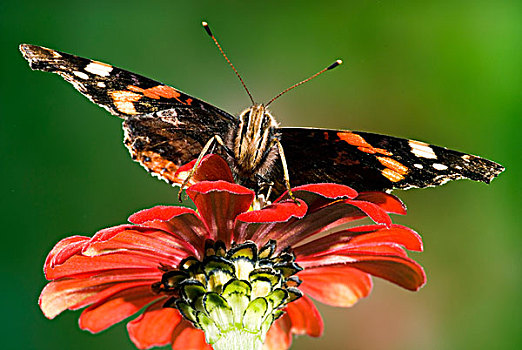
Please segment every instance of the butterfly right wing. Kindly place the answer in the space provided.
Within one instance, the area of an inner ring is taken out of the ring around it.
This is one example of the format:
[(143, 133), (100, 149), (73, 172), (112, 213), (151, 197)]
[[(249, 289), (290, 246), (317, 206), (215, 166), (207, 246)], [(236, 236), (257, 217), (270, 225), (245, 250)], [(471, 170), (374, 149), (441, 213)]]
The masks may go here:
[[(449, 181), (466, 178), (472, 180), (488, 183), (503, 171), (504, 167), (494, 162), (476, 156), (421, 142), (373, 133), (342, 130), (333, 130), (309, 128), (280, 128), (281, 139), (290, 175), (292, 187), (307, 183), (328, 182), (345, 184), (359, 191), (384, 191), (389, 192), (395, 189), (421, 188), (441, 185)], [(270, 178), (274, 183), (274, 192), (278, 194), (285, 190), (283, 181), (281, 166), (277, 161)]]

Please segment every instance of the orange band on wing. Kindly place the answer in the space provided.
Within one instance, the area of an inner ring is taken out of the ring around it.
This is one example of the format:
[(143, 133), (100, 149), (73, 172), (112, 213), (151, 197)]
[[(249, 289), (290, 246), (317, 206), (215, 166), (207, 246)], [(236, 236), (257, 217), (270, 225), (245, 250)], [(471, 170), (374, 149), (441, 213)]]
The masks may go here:
[(376, 153), (385, 155), (390, 156), (394, 154), (384, 149), (376, 148), (371, 145), (361, 136), (357, 134), (350, 132), (337, 132), (338, 137), (342, 140), (353, 146), (357, 146), (360, 151), (371, 154), (376, 154)]
[(138, 92), (149, 98), (156, 99), (165, 98), (170, 99), (174, 98), (179, 102), (186, 105), (190, 105), (192, 103), (192, 99), (190, 98), (185, 101), (180, 100), (179, 98), (181, 95), (178, 91), (173, 88), (169, 86), (163, 85), (158, 85), (151, 88), (145, 89), (132, 85), (128, 85), (127, 88), (131, 91)]
[(171, 183), (181, 184), (183, 179), (181, 179), (175, 174), (179, 167), (174, 163), (164, 158), (160, 155), (152, 151), (148, 151), (136, 152), (130, 151), (134, 156), (146, 169)]
[(408, 167), (397, 161), (391, 158), (387, 157), (383, 157), (377, 156), (376, 158), (378, 159), (381, 164), (390, 169), (402, 175), (403, 175), (407, 174), (409, 170)]
[(389, 179), (392, 182), (396, 182), (400, 181), (404, 179), (404, 176), (388, 168), (386, 168), (381, 171), (382, 175)]

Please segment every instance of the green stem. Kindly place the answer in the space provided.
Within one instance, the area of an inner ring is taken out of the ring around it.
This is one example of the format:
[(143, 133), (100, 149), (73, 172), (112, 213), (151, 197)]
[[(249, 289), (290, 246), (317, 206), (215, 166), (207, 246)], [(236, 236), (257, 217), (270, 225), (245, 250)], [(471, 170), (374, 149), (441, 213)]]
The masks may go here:
[(239, 349), (244, 350), (261, 350), (263, 346), (263, 343), (260, 338), (259, 334), (255, 334), (242, 330), (234, 329), (222, 334), (219, 340), (212, 345), (215, 350), (235, 350)]

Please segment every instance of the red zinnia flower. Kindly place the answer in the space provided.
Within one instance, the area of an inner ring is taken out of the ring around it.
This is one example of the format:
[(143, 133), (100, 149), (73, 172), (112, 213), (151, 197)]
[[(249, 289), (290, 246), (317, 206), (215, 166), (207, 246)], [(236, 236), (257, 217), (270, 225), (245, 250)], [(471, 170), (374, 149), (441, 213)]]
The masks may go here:
[[(316, 184), (293, 188), (298, 204), (284, 196), (261, 210), (248, 211), (255, 197), (252, 191), (232, 182), (229, 170), (222, 177), (229, 181), (202, 181), (188, 188), (187, 193), (197, 207), (197, 211), (182, 207), (160, 206), (138, 212), (129, 218), (130, 224), (107, 228), (96, 233), (93, 237), (73, 236), (60, 241), (49, 254), (44, 269), (46, 278), (51, 281), (44, 289), (40, 297), (40, 308), (49, 319), (67, 309), (74, 310), (87, 307), (80, 316), (80, 327), (94, 333), (99, 332), (145, 308), (142, 314), (128, 323), (127, 328), (131, 339), (139, 349), (172, 344), (172, 349), (213, 349), (205, 340), (204, 328), (208, 340), (218, 341), (222, 330), (237, 325), (269, 330), (264, 341), (265, 349), (285, 349), (290, 346), (292, 334), (322, 335), (322, 318), (309, 297), (330, 305), (347, 307), (369, 294), (372, 286), (371, 275), (383, 278), (410, 290), (417, 290), (426, 282), (422, 267), (406, 255), (405, 249), (422, 251), (422, 243), (418, 234), (406, 227), (392, 224), (389, 213), (405, 214), (405, 208), (399, 200), (388, 194), (377, 192), (358, 193), (349, 187), (333, 184)], [(369, 218), (375, 223), (361, 226), (348, 226), (351, 221)], [(231, 297), (245, 301), (244, 305), (231, 302)], [(243, 305), (238, 319), (237, 312), (239, 304)], [(199, 179), (206, 178), (198, 168)], [(220, 173), (214, 169), (210, 178)]]

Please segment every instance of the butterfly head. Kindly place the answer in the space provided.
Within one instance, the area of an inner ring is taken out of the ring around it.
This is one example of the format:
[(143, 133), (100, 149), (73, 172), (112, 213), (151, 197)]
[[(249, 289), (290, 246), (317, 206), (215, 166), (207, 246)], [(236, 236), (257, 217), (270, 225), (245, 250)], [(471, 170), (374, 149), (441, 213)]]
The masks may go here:
[(234, 141), (234, 156), (240, 173), (258, 173), (259, 168), (262, 167), (275, 151), (273, 140), (277, 137), (276, 132), (278, 124), (271, 114), (263, 104), (255, 104), (244, 110), (239, 116), (239, 124)]

